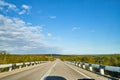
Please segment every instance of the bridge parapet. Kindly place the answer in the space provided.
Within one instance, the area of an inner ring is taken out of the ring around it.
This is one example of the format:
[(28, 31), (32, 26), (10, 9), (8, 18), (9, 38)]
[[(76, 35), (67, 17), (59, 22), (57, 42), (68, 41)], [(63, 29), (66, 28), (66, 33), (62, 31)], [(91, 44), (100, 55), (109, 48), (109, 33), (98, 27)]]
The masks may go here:
[(105, 66), (105, 70), (116, 72), (120, 72), (120, 67), (109, 66)]
[(34, 62), (25, 62), (19, 63), (7, 64), (0, 64), (0, 69), (4, 68), (8, 68), (8, 71), (12, 71), (13, 69), (13, 67), (19, 67), (20, 70), (24, 65), (27, 67), (31, 65), (34, 65), (37, 64), (35, 65), (46, 62), (44, 61), (36, 61)]
[[(120, 73), (120, 67), (112, 66), (108, 66), (96, 64), (93, 64), (81, 62), (76, 62), (64, 61), (66, 62), (73, 65), (80, 67), (84, 69), (86, 69), (90, 71), (93, 71), (93, 68), (95, 68), (99, 69), (99, 71), (101, 75), (105, 75), (105, 70), (109, 71), (116, 72)], [(88, 68), (86, 68), (87, 65)]]

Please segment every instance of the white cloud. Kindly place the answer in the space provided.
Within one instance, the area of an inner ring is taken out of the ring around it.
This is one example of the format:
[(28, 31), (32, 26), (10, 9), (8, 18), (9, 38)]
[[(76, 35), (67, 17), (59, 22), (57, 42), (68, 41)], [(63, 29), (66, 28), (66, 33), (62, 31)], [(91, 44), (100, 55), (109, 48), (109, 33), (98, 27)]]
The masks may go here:
[[(50, 51), (50, 49), (54, 48), (54, 51), (58, 51), (59, 49), (58, 47), (54, 47), (49, 45), (45, 42), (45, 39), (46, 35), (45, 37), (43, 33), (42, 35), (43, 28), (42, 30), (42, 26), (31, 26), (30, 24), (30, 26), (25, 22), (24, 21), (17, 18), (11, 18), (1, 15), (0, 16), (0, 48), (1, 50), (5, 50), (16, 53), (49, 53)], [(50, 32), (48, 35), (51, 36)]]
[(46, 34), (49, 36), (47, 37), (52, 37), (52, 34), (50, 33)]
[[(32, 25), (33, 24), (29, 22), (25, 23), (28, 25)], [(43, 26), (42, 25), (42, 27), (43, 27)]]
[(81, 28), (79, 27), (74, 27), (73, 26), (72, 31), (79, 30)]
[(27, 13), (26, 12), (26, 10), (23, 10), (18, 13), (20, 15)]
[(50, 19), (56, 19), (58, 17), (54, 16), (49, 16)]
[[(11, 10), (16, 11), (17, 9), (16, 5), (9, 3), (5, 2), (4, 0), (0, 0), (0, 10), (2, 10), (6, 11)], [(5, 7), (6, 7), (6, 8), (5, 9)]]
[(51, 41), (56, 42), (61, 41), (61, 37), (52, 36), (54, 35), (51, 33), (47, 33), (47, 35), (46, 39)]
[(22, 10), (18, 13), (19, 15), (26, 14), (26, 13), (29, 14), (30, 10), (32, 7), (24, 4), (22, 6), (23, 10)]
[(32, 7), (24, 4), (22, 6), (23, 9), (30, 10), (31, 8)]
[[(21, 6), (21, 8), (19, 8), (15, 5), (11, 3), (6, 2), (4, 0), (0, 0), (0, 11), (2, 11), (3, 13), (6, 13), (10, 11), (13, 11), (18, 14), (17, 14), (22, 15), (22, 14), (27, 14), (27, 15), (29, 14), (32, 7), (24, 4)], [(22, 9), (21, 8), (22, 8)]]

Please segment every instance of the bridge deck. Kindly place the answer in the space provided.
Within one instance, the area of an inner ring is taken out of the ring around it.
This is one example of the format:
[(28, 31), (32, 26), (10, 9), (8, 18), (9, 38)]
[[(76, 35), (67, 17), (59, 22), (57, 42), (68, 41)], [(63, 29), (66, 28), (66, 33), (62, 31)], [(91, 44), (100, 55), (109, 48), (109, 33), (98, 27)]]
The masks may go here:
[(14, 70), (9, 72), (0, 73), (0, 80), (77, 80), (83, 78), (94, 78), (96, 80), (108, 80), (108, 79), (98, 75), (85, 70), (79, 68), (69, 64), (67, 64), (59, 60), (57, 60), (53, 62), (49, 62), (37, 65), (37, 66), (26, 67), (21, 69)]

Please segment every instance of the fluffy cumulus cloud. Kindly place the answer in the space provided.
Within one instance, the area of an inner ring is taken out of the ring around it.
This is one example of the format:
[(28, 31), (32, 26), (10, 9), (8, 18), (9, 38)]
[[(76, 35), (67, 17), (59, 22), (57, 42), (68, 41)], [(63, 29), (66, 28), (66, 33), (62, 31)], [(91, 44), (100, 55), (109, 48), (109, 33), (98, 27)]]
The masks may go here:
[(9, 3), (5, 2), (4, 0), (0, 0), (0, 10), (7, 12), (8, 10), (12, 10), (16, 11), (17, 9), (16, 5)]
[(26, 13), (29, 14), (29, 12), (32, 7), (24, 4), (23, 3), (22, 8), (23, 10), (18, 13), (21, 15)]
[[(0, 12), (3, 13), (3, 14), (0, 14), (0, 50), (6, 50), (12, 53), (51, 53), (51, 51), (55, 53), (55, 52), (59, 52), (60, 50), (60, 48), (53, 46), (49, 45), (51, 44), (46, 43), (46, 39), (50, 38), (52, 35), (53, 34), (49, 33), (46, 35), (42, 34), (44, 33), (43, 31), (43, 27), (41, 26), (32, 26), (32, 23), (26, 22), (18, 18), (13, 18), (6, 16), (4, 16), (4, 12), (5, 13), (7, 13), (10, 14), (7, 12), (11, 11), (10, 12), (12, 11), (20, 15), (25, 14), (29, 14), (30, 11), (32, 7), (28, 5), (24, 4), (19, 7), (11, 3), (5, 2), (5, 0), (0, 0)], [(55, 18), (54, 16), (53, 18)]]
[(31, 9), (31, 7), (27, 5), (23, 4), (22, 7), (23, 8), (27, 10)]
[(10, 3), (3, 1), (5, 0), (0, 0), (0, 11), (4, 13), (6, 13), (10, 11), (14, 11), (16, 13), (20, 15), (25, 14), (29, 15), (27, 14), (29, 14), (32, 7), (24, 4), (22, 5), (20, 5), (22, 6), (18, 8), (15, 4)]
[(26, 10), (23, 10), (18, 13), (20, 15), (27, 13), (26, 12)]
[[(54, 52), (56, 52), (60, 49), (57, 47), (53, 47), (44, 42), (44, 40), (46, 36), (45, 37), (42, 33), (42, 29), (43, 30), (41, 26), (33, 26), (29, 25), (25, 22), (24, 21), (17, 18), (13, 18), (7, 17), (3, 15), (0, 15), (0, 49), (2, 50), (6, 50), (13, 53), (50, 53), (51, 49), (54, 49)], [(50, 34), (49, 35), (50, 37)]]

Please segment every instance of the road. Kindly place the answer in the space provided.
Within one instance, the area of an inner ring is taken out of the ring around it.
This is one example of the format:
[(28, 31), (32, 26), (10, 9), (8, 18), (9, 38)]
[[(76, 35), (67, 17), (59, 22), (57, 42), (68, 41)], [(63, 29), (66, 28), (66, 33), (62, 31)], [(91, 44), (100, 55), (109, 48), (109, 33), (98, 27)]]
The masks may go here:
[(0, 73), (0, 80), (77, 80), (83, 78), (94, 78), (96, 80), (109, 80), (101, 76), (90, 72), (79, 68), (72, 65), (71, 65), (59, 60), (58, 58), (57, 60), (56, 60), (52, 62), (43, 63), (35, 66), (26, 67), (21, 69), (14, 70), (9, 72)]

